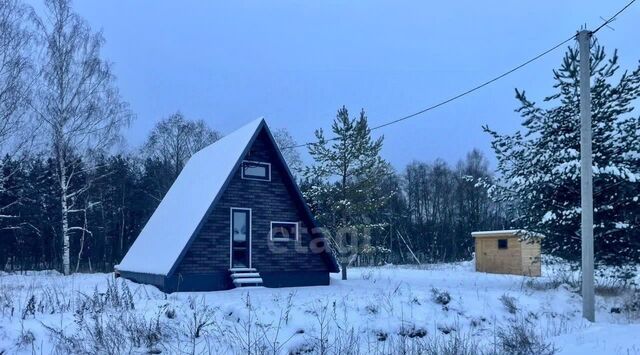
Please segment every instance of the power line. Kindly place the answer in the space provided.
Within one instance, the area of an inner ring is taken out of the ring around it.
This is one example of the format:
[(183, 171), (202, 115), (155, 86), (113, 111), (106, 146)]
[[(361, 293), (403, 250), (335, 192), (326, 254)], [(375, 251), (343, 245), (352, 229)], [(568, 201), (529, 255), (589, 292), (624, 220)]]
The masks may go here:
[[(422, 114), (461, 98), (495, 82), (522, 68), (557, 49), (577, 37), (576, 33), (570, 37), (517, 66), (493, 78), (445, 100), (416, 112), (373, 127), (370, 130), (377, 130), (411, 118)], [(615, 14), (604, 22), (590, 33), (594, 34), (602, 28), (615, 20), (618, 15), (619, 15), (632, 5), (637, 0), (632, 0)], [(281, 148), (282, 149), (292, 149), (307, 146), (314, 143), (310, 142)], [(337, 140), (337, 136), (333, 138), (326, 139), (327, 142)]]
[(602, 28), (615, 20), (615, 18), (623, 12), (635, 2), (637, 0), (632, 0), (625, 6), (615, 14), (607, 20), (602, 23), (601, 25), (591, 32), (592, 35), (596, 33)]
[(434, 109), (465, 96), (486, 86), (510, 74), (531, 63), (556, 49), (575, 38), (575, 35), (572, 36), (536, 56), (521, 64), (505, 72), (504, 73), (470, 89), (443, 101), (419, 111), (374, 127), (370, 130), (375, 130), (400, 122), (416, 116)]

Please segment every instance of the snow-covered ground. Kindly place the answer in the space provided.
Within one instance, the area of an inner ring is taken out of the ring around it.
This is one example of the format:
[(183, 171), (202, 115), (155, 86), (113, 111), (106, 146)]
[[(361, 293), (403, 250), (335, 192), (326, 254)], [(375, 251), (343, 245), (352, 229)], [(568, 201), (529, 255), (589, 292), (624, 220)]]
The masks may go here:
[[(0, 353), (215, 353), (364, 353), (379, 354), (402, 353), (438, 353), (453, 349), (453, 353), (505, 353), (515, 343), (516, 349), (526, 350), (526, 341), (533, 340), (532, 352), (568, 354), (640, 354), (640, 320), (637, 313), (625, 312), (623, 304), (629, 302), (630, 290), (621, 294), (609, 291), (597, 297), (597, 323), (591, 324), (581, 319), (581, 297), (571, 285), (559, 283), (577, 276), (559, 266), (544, 268), (545, 277), (534, 279), (525, 277), (476, 273), (471, 262), (456, 264), (431, 265), (420, 268), (395, 266), (349, 269), (349, 280), (342, 281), (332, 274), (331, 286), (281, 289), (246, 288), (215, 292), (165, 294), (152, 287), (114, 279), (112, 274), (81, 274), (65, 277), (55, 272), (32, 272), (24, 274), (0, 274)], [(610, 312), (615, 307), (622, 309), (620, 313)]]

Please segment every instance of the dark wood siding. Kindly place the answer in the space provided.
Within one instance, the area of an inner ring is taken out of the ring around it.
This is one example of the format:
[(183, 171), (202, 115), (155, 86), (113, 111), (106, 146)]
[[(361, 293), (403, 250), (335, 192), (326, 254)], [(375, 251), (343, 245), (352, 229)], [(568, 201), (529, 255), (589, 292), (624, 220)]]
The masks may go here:
[[(231, 207), (252, 209), (252, 266), (262, 272), (291, 271), (330, 271), (324, 256), (310, 251), (309, 246), (314, 237), (306, 227), (312, 223), (305, 219), (305, 214), (292, 186), (288, 182), (287, 174), (280, 162), (266, 132), (262, 130), (244, 159), (271, 163), (271, 181), (262, 181), (242, 179), (240, 169), (234, 172), (233, 177), (176, 270), (177, 273), (185, 274), (192, 273), (203, 273), (229, 269), (230, 211)], [(277, 242), (269, 241), (270, 221), (283, 221), (300, 222), (300, 240), (296, 242), (292, 241)]]

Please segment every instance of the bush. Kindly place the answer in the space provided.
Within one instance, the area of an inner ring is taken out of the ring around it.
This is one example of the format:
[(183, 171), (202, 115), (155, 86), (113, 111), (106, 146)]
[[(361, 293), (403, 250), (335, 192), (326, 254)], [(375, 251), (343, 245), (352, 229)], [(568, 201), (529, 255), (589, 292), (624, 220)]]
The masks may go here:
[(420, 352), (429, 355), (475, 355), (486, 354), (478, 348), (478, 344), (474, 343), (471, 336), (465, 336), (458, 333), (453, 333), (445, 337), (434, 338), (424, 345)]
[(434, 288), (433, 287), (431, 291), (432, 293), (432, 300), (436, 303), (445, 306), (449, 304), (451, 300), (451, 297), (449, 293), (445, 290), (441, 290)]
[(370, 304), (366, 306), (365, 305), (365, 309), (368, 314), (374, 315), (379, 313), (379, 306), (374, 304)]
[(187, 326), (187, 333), (191, 340), (194, 341), (207, 333), (212, 326), (214, 326), (215, 320), (215, 313), (217, 309), (212, 308), (207, 305), (203, 297), (199, 299), (189, 297), (189, 311)]
[(503, 294), (500, 298), (500, 300), (503, 305), (509, 313), (514, 314), (518, 311), (518, 307), (516, 303), (516, 299), (513, 297), (506, 294)]
[(22, 318), (23, 320), (30, 316), (34, 316), (36, 311), (36, 305), (35, 296), (33, 295), (32, 294), (22, 312)]
[(553, 344), (545, 342), (542, 336), (535, 333), (533, 324), (525, 321), (527, 320), (519, 320), (513, 322), (507, 326), (498, 328), (496, 335), (497, 342), (496, 347), (500, 350), (499, 353), (515, 355), (550, 355), (554, 354), (558, 351)]
[(636, 319), (640, 318), (640, 289), (635, 289), (623, 298), (622, 305), (620, 308), (623, 313), (632, 319)]
[(118, 279), (110, 278), (107, 281), (107, 289), (103, 296), (104, 296), (102, 301), (104, 305), (109, 305), (115, 308), (134, 309), (135, 305), (132, 295), (128, 286), (127, 282), (123, 279), (118, 283)]
[[(16, 343), (17, 347), (23, 349), (33, 345), (36, 340), (35, 336), (31, 330), (25, 330), (24, 328), (24, 324), (21, 323), (21, 332)], [(4, 354), (3, 350), (1, 348), (0, 350), (0, 354)]]
[(99, 312), (93, 312), (87, 317), (76, 321), (76, 329), (66, 333), (64, 328), (57, 328), (44, 325), (54, 340), (56, 350), (61, 353), (76, 354), (111, 354), (132, 353), (134, 349), (144, 349), (146, 353), (158, 353), (159, 344), (167, 337), (160, 324), (160, 313), (154, 318), (148, 320), (143, 316), (127, 311), (118, 311), (112, 312), (103, 310)]
[(175, 309), (171, 308), (167, 308), (165, 312), (166, 317), (169, 319), (175, 319), (177, 315)]
[(2, 284), (0, 284), (0, 316), (4, 317), (6, 316), (13, 317), (15, 309), (14, 302), (14, 295), (9, 288), (6, 287)]
[(427, 335), (427, 331), (426, 329), (422, 327), (418, 327), (414, 324), (409, 324), (411, 325), (403, 325), (399, 331), (398, 330), (398, 335), (403, 336), (401, 337), (418, 338), (422, 338), (426, 336)]
[(549, 280), (539, 280), (532, 278), (525, 280), (525, 287), (526, 287), (532, 290), (539, 291), (546, 291), (556, 289), (563, 283), (559, 279), (553, 278)]

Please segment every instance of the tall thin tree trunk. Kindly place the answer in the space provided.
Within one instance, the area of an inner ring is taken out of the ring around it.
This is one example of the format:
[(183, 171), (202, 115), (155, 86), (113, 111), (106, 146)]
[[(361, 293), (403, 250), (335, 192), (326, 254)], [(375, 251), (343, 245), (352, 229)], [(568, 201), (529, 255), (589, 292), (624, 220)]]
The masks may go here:
[(63, 248), (63, 257), (62, 255), (63, 263), (63, 271), (65, 275), (70, 275), (70, 243), (68, 227), (68, 209), (66, 196), (66, 192), (63, 192), (61, 197), (62, 219), (62, 226)]
[(341, 264), (341, 270), (342, 280), (347, 280), (347, 268), (348, 262), (344, 262), (342, 263)]
[(120, 239), (120, 244), (119, 259), (121, 260), (124, 256), (124, 247), (125, 215), (124, 211), (125, 207), (125, 198), (126, 186), (123, 182), (121, 204), (121, 218)]
[(63, 253), (62, 257), (63, 265), (63, 271), (64, 275), (70, 275), (70, 248), (68, 215), (69, 211), (67, 198), (68, 186), (68, 182), (66, 178), (66, 167), (64, 154), (62, 145), (63, 143), (62, 139), (56, 137), (57, 152), (57, 156), (59, 167), (59, 180), (61, 191), (61, 222), (62, 230), (61, 230), (63, 242)]
[(86, 209), (87, 207), (85, 203), (84, 214), (84, 225), (82, 233), (80, 240), (80, 244), (78, 254), (77, 261), (75, 269), (75, 273), (79, 272), (79, 267), (84, 247), (85, 239), (87, 224), (87, 213)]
[(84, 247), (85, 235), (85, 231), (83, 231), (80, 240), (80, 244), (77, 259), (74, 273), (78, 273), (81, 259), (82, 257), (82, 252)]

